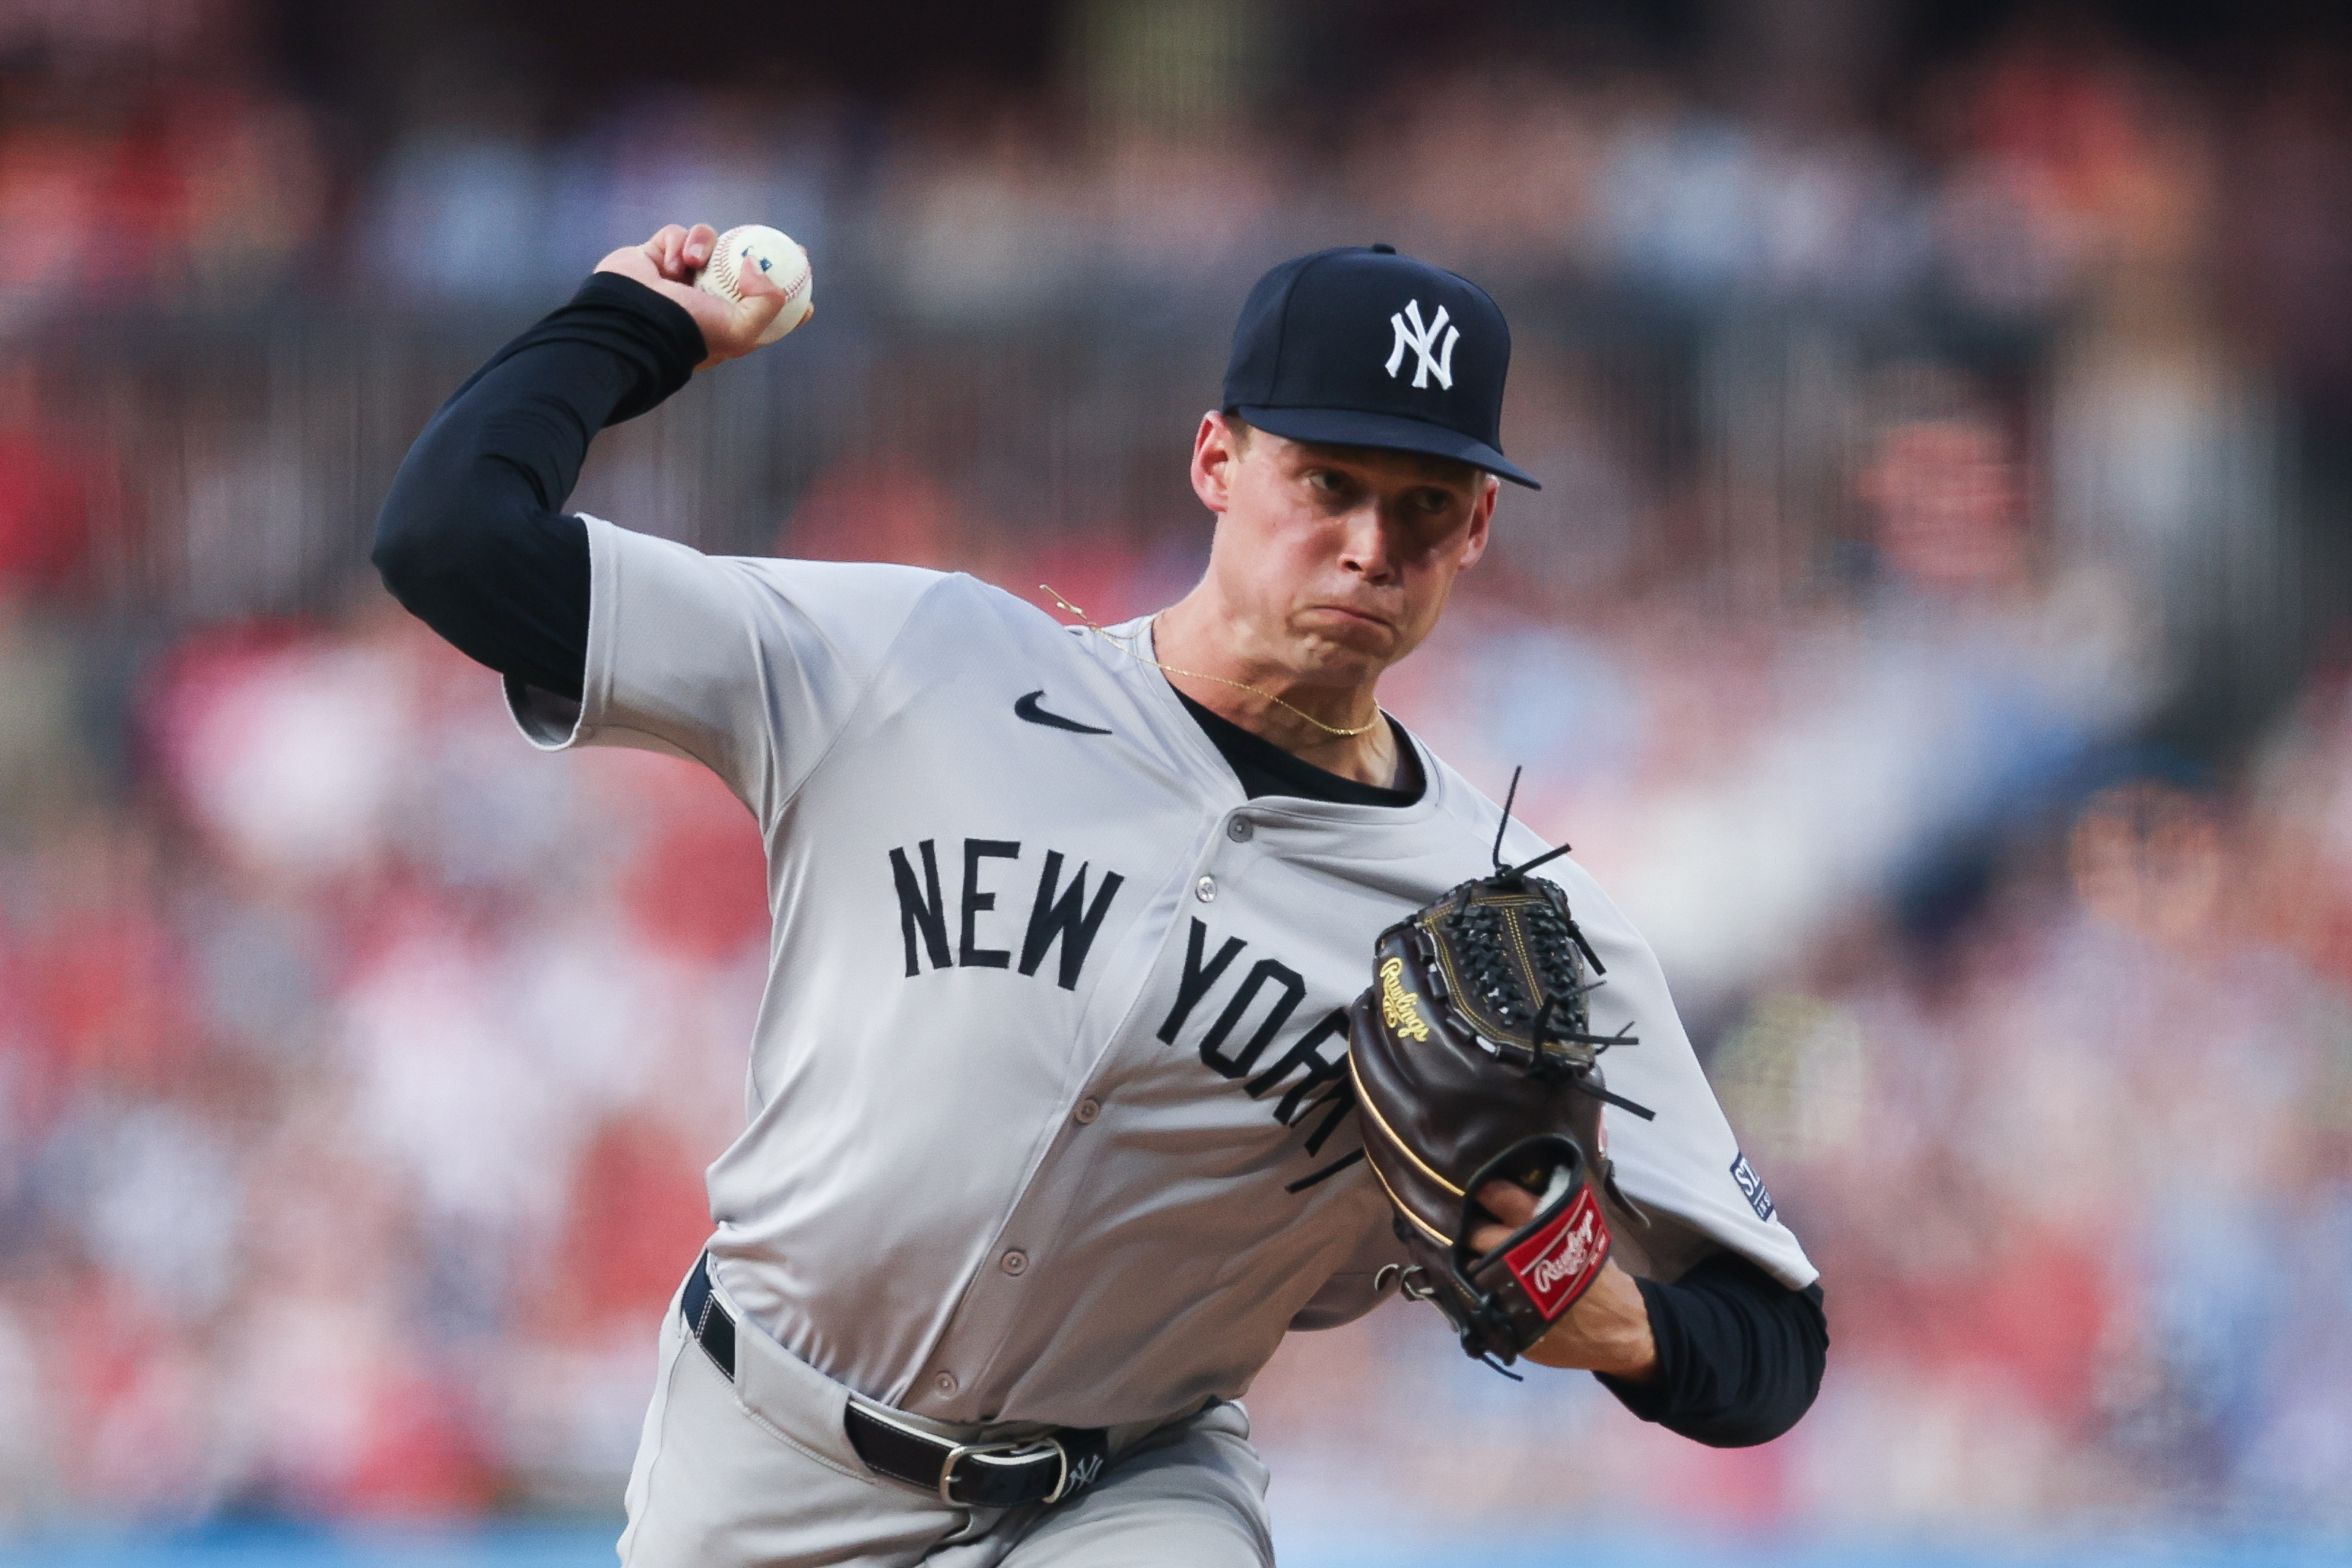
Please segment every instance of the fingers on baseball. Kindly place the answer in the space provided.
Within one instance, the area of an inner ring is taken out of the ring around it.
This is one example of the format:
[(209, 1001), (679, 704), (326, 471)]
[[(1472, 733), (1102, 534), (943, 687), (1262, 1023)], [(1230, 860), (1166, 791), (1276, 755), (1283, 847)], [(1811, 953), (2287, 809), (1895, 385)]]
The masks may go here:
[(784, 308), (787, 297), (772, 279), (755, 268), (746, 267), (740, 274), (737, 287), (740, 298), (736, 308), (740, 329), (748, 341), (755, 344)]
[(648, 239), (644, 248), (663, 278), (684, 283), (707, 262), (717, 234), (707, 225), (698, 225), (690, 229), (676, 224), (666, 225)]
[(645, 243), (642, 249), (660, 275), (668, 277), (670, 269), (670, 258), (676, 244), (676, 239), (682, 232), (677, 225), (672, 225), (657, 229)]

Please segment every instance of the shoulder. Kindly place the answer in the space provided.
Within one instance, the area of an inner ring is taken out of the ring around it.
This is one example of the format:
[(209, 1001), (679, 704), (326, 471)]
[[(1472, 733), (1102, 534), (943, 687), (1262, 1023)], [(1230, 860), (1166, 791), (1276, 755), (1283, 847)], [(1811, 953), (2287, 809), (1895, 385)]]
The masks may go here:
[(701, 570), (715, 574), (771, 583), (786, 590), (822, 588), (845, 592), (894, 596), (912, 601), (952, 575), (923, 568), (887, 563), (804, 559), (777, 557), (709, 554), (683, 542), (623, 526), (587, 512), (577, 513), (587, 532), (592, 552), (625, 568), (651, 569), (662, 566)]
[(780, 557), (709, 555), (679, 542), (625, 528), (584, 512), (594, 571), (603, 586), (662, 583), (667, 590), (787, 605), (822, 622), (901, 624), (915, 617), (1058, 633), (1063, 628), (1039, 608), (966, 574), (887, 562), (819, 560)]
[(852, 562), (763, 557), (719, 558), (752, 581), (794, 596), (819, 596), (836, 602), (894, 606), (927, 618), (994, 623), (1033, 631), (1061, 632), (1061, 626), (1041, 610), (1002, 589), (964, 573), (883, 562)]
[(956, 578), (940, 571), (892, 563), (812, 560), (785, 558), (740, 556), (712, 558), (752, 591), (773, 595), (838, 615), (906, 618), (930, 601), (950, 591)]
[(747, 580), (793, 593), (814, 592), (894, 600), (912, 604), (950, 580), (950, 574), (928, 569), (885, 562), (838, 561), (762, 556), (712, 556), (709, 560)]

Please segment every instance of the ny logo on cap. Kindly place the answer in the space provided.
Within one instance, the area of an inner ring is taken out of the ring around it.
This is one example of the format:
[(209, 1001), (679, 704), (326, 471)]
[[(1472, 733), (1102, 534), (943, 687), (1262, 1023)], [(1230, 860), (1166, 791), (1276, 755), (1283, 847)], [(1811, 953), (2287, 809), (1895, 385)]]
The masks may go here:
[[(1410, 346), (1419, 357), (1412, 384), (1416, 389), (1427, 388), (1429, 377), (1434, 373), (1442, 389), (1450, 390), (1452, 385), (1451, 357), (1460, 335), (1458, 328), (1449, 327), (1449, 312), (1442, 304), (1424, 328), (1416, 298), (1391, 319), (1395, 333), (1394, 344), (1384, 367), (1391, 379), (1397, 377), (1406, 350)], [(1441, 332), (1444, 334), (1443, 345), (1434, 354), (1432, 350)]]

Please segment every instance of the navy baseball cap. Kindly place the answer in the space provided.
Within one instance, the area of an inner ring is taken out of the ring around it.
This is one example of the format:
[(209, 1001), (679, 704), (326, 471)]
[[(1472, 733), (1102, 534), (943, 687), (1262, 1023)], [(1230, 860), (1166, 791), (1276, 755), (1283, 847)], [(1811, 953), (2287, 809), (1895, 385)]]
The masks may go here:
[(1499, 422), (1510, 350), (1506, 319), (1486, 290), (1453, 273), (1376, 245), (1320, 251), (1280, 264), (1259, 279), (1243, 307), (1224, 383), (1223, 411), (1275, 434), (1299, 441), (1402, 450), (1456, 459), (1533, 489), (1540, 486), (1505, 457), (1499, 446)]

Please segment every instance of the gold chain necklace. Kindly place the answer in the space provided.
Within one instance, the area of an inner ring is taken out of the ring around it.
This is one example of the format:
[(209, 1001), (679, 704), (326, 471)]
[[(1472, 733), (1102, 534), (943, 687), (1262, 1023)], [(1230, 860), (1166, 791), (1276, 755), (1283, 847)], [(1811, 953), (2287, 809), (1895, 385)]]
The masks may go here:
[(1379, 724), (1382, 716), (1376, 706), (1374, 718), (1357, 727), (1332, 727), (1276, 695), (1250, 685), (1219, 676), (1168, 665), (1135, 651), (1124, 640), (1097, 624), (1086, 612), (1065, 599), (1047, 584), (1040, 583), (1041, 590), (1050, 594), (1060, 608), (1077, 617), (1085, 625), (1129, 656), (1168, 674), (1219, 684), (1252, 694), (1279, 706), (1327, 734), (1340, 737), (1355, 737), (1368, 733)]

